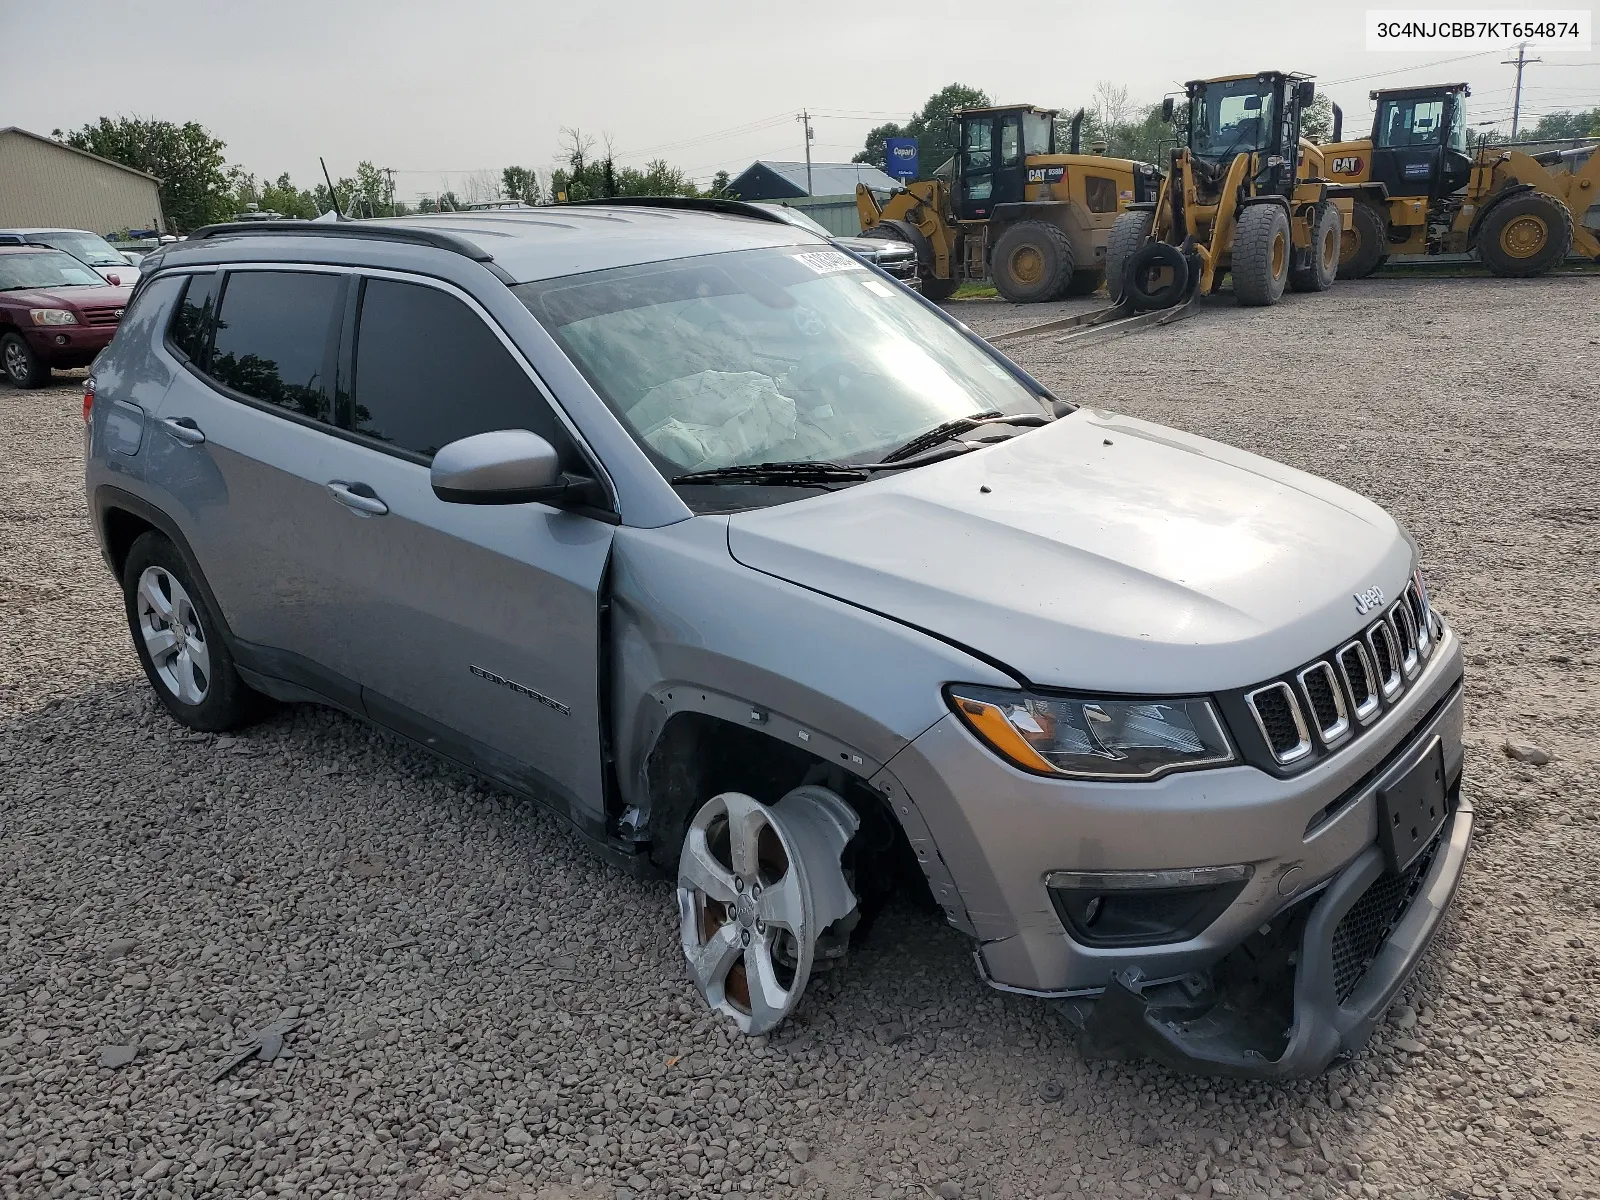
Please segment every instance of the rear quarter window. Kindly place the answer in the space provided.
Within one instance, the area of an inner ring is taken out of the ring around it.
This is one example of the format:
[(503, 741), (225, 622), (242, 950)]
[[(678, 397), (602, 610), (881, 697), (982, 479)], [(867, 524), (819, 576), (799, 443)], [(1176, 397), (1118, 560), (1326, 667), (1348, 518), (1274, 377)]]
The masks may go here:
[(1115, 180), (1107, 177), (1091, 175), (1086, 177), (1086, 202), (1090, 212), (1101, 213), (1113, 212), (1117, 209), (1118, 190)]
[(216, 272), (189, 276), (184, 282), (183, 295), (174, 311), (169, 337), (170, 346), (198, 369), (204, 370), (221, 276)]

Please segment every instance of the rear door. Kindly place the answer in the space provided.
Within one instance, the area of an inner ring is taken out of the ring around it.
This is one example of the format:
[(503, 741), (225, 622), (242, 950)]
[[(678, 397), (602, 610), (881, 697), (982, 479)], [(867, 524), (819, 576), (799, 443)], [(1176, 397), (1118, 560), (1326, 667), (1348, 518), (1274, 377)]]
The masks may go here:
[(190, 276), (166, 343), (185, 368), (175, 372), (155, 424), (146, 478), (170, 497), (167, 507), (190, 545), (239, 647), (242, 665), (313, 687), (349, 707), (358, 707), (360, 697), (321, 650), (337, 638), (342, 616), (330, 603), (324, 580), (306, 560), (307, 532), (328, 521), (336, 510), (325, 487), (328, 454), (337, 444), (332, 425), (333, 384), (347, 276), (306, 268), (214, 272)]
[(436, 450), (458, 438), (499, 429), (526, 428), (555, 443), (566, 464), (594, 476), (595, 469), (520, 355), (471, 298), (437, 281), (373, 275), (362, 279), (342, 360), (338, 422), (346, 434), (326, 459), (323, 486), (344, 488), (365, 503), (326, 507), (320, 526), (308, 532), (315, 568), (341, 613), (338, 645), (329, 647), (361, 682), (364, 707), (374, 718), (517, 785), (550, 796), (598, 831), (602, 820), (599, 601), (614, 526), (605, 520), (534, 503), (477, 506), (440, 501), (431, 490), (428, 467)]

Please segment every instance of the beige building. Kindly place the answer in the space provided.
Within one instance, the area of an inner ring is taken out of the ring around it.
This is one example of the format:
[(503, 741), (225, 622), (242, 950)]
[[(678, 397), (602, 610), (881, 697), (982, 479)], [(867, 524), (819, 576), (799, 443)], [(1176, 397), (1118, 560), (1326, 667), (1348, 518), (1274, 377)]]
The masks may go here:
[(50, 227), (83, 229), (104, 235), (130, 229), (166, 229), (160, 206), (159, 181), (153, 176), (19, 128), (0, 128), (0, 227)]

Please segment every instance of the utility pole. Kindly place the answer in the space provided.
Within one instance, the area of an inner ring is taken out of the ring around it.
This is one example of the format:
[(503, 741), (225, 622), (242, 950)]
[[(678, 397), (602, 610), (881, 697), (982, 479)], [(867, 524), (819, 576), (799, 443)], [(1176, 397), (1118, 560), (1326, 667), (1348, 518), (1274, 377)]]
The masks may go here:
[(795, 119), (803, 124), (805, 136), (805, 152), (807, 187), (807, 195), (813, 194), (811, 159), (811, 143), (814, 138), (814, 131), (810, 123), (808, 111), (804, 110)]
[(395, 185), (394, 179), (395, 169), (391, 168), (382, 168), (381, 170), (387, 175), (388, 181), (388, 205), (390, 212), (390, 216), (395, 215), (395, 205), (394, 201)]
[(1526, 65), (1542, 62), (1542, 59), (1525, 59), (1526, 43), (1519, 44), (1517, 60), (1502, 60), (1502, 65), (1513, 65), (1517, 68), (1511, 134), (1514, 141), (1518, 133), (1520, 114), (1520, 101), (1522, 88), (1523, 72)]

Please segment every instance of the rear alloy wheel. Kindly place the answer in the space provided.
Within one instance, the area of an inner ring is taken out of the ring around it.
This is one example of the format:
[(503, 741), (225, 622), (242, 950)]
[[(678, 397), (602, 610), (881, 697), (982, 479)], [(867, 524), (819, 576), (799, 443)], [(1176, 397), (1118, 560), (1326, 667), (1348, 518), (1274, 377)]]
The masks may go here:
[(219, 732), (239, 727), (262, 712), (262, 697), (248, 688), (235, 670), (232, 655), (219, 633), (221, 624), (176, 547), (159, 532), (142, 534), (130, 548), (123, 572), (126, 613), (138, 657), (157, 696), (170, 714), (184, 726), (198, 731)]
[(1339, 211), (1333, 203), (1325, 201), (1316, 207), (1312, 215), (1311, 242), (1311, 262), (1307, 267), (1291, 267), (1289, 285), (1295, 292), (1321, 292), (1331, 287), (1338, 274), (1342, 241), (1342, 221)]
[(1266, 306), (1274, 304), (1280, 299), (1287, 284), (1292, 245), (1289, 216), (1283, 207), (1275, 203), (1262, 203), (1248, 206), (1240, 216), (1234, 238), (1231, 270), (1236, 299), (1241, 306)]
[(742, 1033), (754, 1036), (773, 1030), (796, 1009), (812, 971), (818, 940), (856, 911), (857, 899), (844, 875), (840, 859), (860, 820), (844, 800), (824, 787), (809, 785), (794, 789), (769, 808), (743, 793), (727, 792), (708, 800), (691, 821), (680, 855), (677, 892), (682, 946), (693, 982), (708, 1006), (732, 1019)]
[(1002, 297), (1014, 303), (1030, 303), (1053, 299), (1061, 293), (1075, 270), (1074, 254), (1070, 240), (1061, 229), (1040, 221), (1023, 221), (1008, 227), (995, 243), (991, 265), (991, 274), (995, 287)]
[(1526, 192), (1505, 199), (1491, 209), (1479, 227), (1476, 242), (1477, 256), (1497, 275), (1508, 277), (1525, 277), (1543, 274), (1561, 263), (1570, 251), (1573, 237), (1572, 213), (1560, 201), (1538, 192)]
[(1337, 277), (1341, 279), (1360, 279), (1369, 276), (1388, 259), (1387, 221), (1384, 214), (1373, 205), (1357, 200), (1353, 206), (1351, 230), (1341, 230)]
[(15, 386), (23, 388), (38, 388), (49, 382), (50, 368), (40, 360), (21, 334), (13, 332), (0, 337), (0, 365), (4, 370), (6, 376)]

